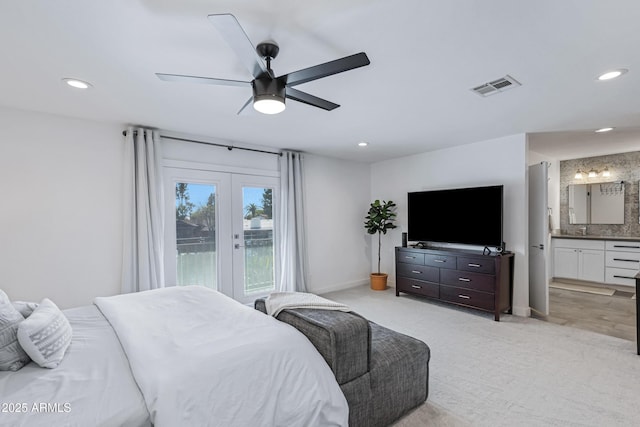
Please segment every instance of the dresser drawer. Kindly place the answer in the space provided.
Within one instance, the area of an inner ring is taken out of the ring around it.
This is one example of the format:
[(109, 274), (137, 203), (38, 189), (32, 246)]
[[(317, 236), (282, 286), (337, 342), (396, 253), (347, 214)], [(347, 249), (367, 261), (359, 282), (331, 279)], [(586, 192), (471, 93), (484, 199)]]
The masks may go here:
[(399, 250), (397, 252), (397, 262), (401, 263), (420, 264), (420, 265), (424, 264), (424, 260), (425, 254), (415, 252)]
[(469, 272), (456, 270), (441, 270), (441, 283), (444, 284), (458, 287), (484, 291), (493, 292), (495, 288), (495, 276)]
[(434, 282), (438, 283), (440, 276), (438, 268), (428, 266), (402, 263), (398, 263), (397, 268), (396, 275), (420, 280)]
[(457, 257), (457, 270), (475, 272), (487, 274), (495, 274), (495, 261), (491, 258), (479, 258)]
[(447, 301), (479, 308), (487, 310), (494, 310), (495, 306), (494, 294), (462, 288), (450, 286), (440, 286), (440, 299)]
[(418, 280), (401, 277), (399, 277), (396, 282), (396, 286), (399, 291), (413, 293), (422, 295), (434, 298), (439, 298), (439, 290), (440, 286), (436, 283), (431, 283)]
[(439, 255), (433, 254), (425, 254), (424, 259), (424, 264), (435, 267), (441, 268), (456, 269), (456, 257), (454, 256)]

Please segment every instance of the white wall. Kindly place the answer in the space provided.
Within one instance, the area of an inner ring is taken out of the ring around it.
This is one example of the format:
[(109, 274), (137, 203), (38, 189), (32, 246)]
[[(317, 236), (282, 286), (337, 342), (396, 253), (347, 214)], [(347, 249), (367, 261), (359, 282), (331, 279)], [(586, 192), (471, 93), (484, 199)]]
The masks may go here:
[(117, 294), (120, 289), (122, 242), (122, 200), (123, 146), (122, 127), (50, 115), (0, 108), (0, 201), (0, 287), (13, 299), (38, 301), (47, 296), (62, 308), (90, 303), (94, 297)]
[[(120, 289), (121, 257), (123, 145), (122, 126), (0, 108), (0, 177), (2, 184), (0, 218), (0, 286), (12, 299), (39, 300), (47, 296), (63, 308), (91, 303), (93, 297), (117, 294)], [(392, 199), (399, 205), (399, 229), (393, 231), (383, 239), (383, 269), (393, 278), (393, 248), (400, 243), (400, 232), (406, 229), (406, 192), (415, 190), (501, 183), (505, 185), (505, 237), (509, 249), (516, 252), (515, 313), (528, 305), (527, 269), (524, 262), (526, 221), (525, 187), (526, 143), (524, 136), (518, 135), (369, 165), (305, 154), (306, 217), (309, 261), (309, 291), (320, 293), (368, 283), (376, 248), (362, 225), (370, 202), (375, 198)], [(275, 171), (278, 157), (181, 143), (164, 144), (166, 158)]]
[(370, 204), (370, 180), (369, 165), (360, 163), (339, 160), (306, 154), (304, 158), (305, 174), (307, 243), (309, 259), (308, 271), (309, 291), (316, 293), (322, 293), (368, 283), (371, 270), (370, 246), (371, 242), (364, 228), (364, 218)]
[[(375, 163), (371, 167), (371, 199), (391, 199), (398, 204), (398, 228), (383, 236), (382, 270), (390, 274), (391, 279), (394, 275), (394, 247), (401, 244), (401, 232), (407, 230), (407, 193), (413, 191), (504, 184), (504, 236), (506, 243), (506, 249), (515, 253), (514, 296), (514, 314), (529, 316), (528, 261), (527, 242), (528, 238), (527, 185), (526, 178), (527, 156), (527, 135), (521, 134), (482, 142)], [(374, 247), (371, 254), (372, 259), (378, 257)]]

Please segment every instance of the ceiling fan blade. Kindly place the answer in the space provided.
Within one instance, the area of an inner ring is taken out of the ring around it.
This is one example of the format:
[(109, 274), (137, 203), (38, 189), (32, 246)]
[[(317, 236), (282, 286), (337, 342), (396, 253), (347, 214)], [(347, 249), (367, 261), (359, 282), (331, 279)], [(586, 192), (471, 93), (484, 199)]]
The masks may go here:
[(221, 79), (205, 77), (191, 76), (170, 74), (156, 73), (156, 75), (160, 80), (172, 82), (181, 82), (203, 84), (219, 85), (234, 86), (239, 86), (244, 87), (251, 86), (251, 82)]
[(339, 105), (298, 90), (287, 86), (286, 91), (286, 98), (288, 98), (300, 102), (323, 109), (329, 111), (339, 107)]
[(365, 52), (356, 54), (332, 61), (321, 64), (284, 75), (278, 78), (283, 80), (288, 87), (293, 86), (332, 75), (364, 66), (369, 65), (370, 62)]
[(237, 115), (240, 115), (245, 109), (245, 108), (251, 104), (253, 100), (253, 96), (252, 95), (240, 109), (237, 113)]
[(255, 48), (233, 14), (213, 14), (208, 16), (208, 18), (216, 28), (238, 57), (250, 72), (255, 79), (262, 74), (267, 72), (267, 68), (262, 59), (257, 53)]

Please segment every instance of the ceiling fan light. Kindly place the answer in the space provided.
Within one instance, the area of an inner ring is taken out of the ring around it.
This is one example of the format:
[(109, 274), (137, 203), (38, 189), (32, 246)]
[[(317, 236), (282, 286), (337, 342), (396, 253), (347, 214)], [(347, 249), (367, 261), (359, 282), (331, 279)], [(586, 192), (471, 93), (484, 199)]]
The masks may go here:
[(263, 95), (259, 96), (255, 96), (253, 106), (255, 110), (261, 113), (266, 114), (276, 114), (280, 113), (285, 110), (286, 106), (284, 101), (285, 100), (274, 96)]
[(281, 112), (286, 108), (285, 101), (286, 94), (285, 90), (285, 86), (282, 81), (268, 77), (254, 79), (253, 84), (253, 106), (255, 110), (264, 114), (277, 114)]

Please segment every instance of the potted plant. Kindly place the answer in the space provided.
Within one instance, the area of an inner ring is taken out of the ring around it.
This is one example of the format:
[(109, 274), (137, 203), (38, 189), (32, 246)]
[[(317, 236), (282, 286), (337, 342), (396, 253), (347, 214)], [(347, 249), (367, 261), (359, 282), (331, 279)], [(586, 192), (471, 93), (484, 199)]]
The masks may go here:
[(388, 233), (386, 231), (397, 227), (394, 223), (396, 215), (395, 210), (396, 204), (391, 201), (385, 201), (375, 200), (370, 206), (369, 210), (364, 223), (365, 228), (369, 234), (378, 234), (378, 264), (377, 273), (371, 273), (370, 277), (371, 281), (371, 289), (376, 290), (386, 290), (387, 280), (388, 274), (380, 272), (381, 246), (381, 235)]

